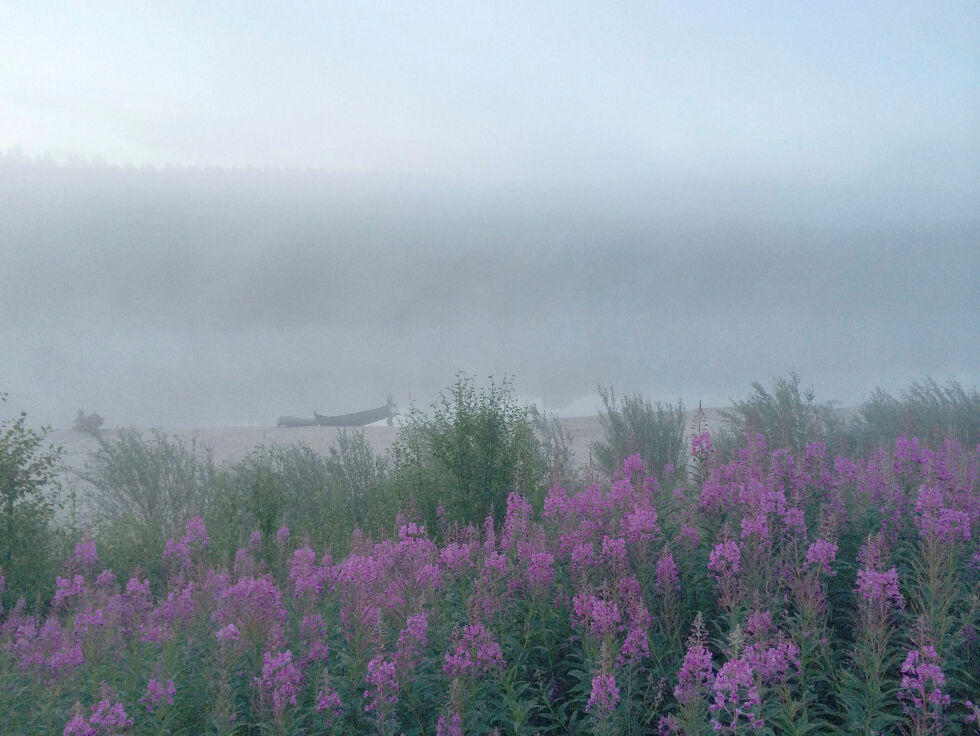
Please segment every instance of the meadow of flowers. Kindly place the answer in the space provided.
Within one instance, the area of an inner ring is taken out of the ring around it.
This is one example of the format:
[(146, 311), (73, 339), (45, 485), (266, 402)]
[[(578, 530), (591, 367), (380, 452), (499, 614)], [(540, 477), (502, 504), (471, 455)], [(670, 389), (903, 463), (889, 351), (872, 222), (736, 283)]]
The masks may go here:
[(950, 441), (932, 448), (906, 436), (866, 458), (833, 456), (820, 441), (798, 453), (769, 447), (755, 435), (730, 463), (716, 459), (710, 435), (701, 432), (691, 443), (689, 472), (646, 468), (639, 456), (628, 457), (610, 481), (550, 490), (539, 510), (515, 492), (507, 500), (505, 517), (465, 528), (444, 519), (436, 530), (403, 515), (389, 538), (372, 539), (355, 530), (348, 555), (337, 560), (283, 528), (271, 539), (256, 532), (228, 567), (216, 563), (203, 520), (192, 517), (164, 549), (165, 588), (154, 589), (140, 570), (109, 570), (100, 565), (98, 539), (82, 540), (56, 580), (38, 580), (50, 605), (31, 615), (23, 604), (0, 612), (0, 733), (102, 736), (110, 734), (618, 734), (976, 734), (980, 712), (980, 545), (980, 449)]

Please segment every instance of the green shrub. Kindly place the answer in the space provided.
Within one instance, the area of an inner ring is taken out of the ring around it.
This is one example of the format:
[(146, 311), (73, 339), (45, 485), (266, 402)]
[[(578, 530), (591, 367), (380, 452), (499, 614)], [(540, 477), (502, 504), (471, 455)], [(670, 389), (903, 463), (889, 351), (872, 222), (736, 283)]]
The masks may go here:
[(384, 512), (385, 459), (374, 454), (361, 430), (341, 430), (337, 442), (325, 457), (302, 443), (257, 448), (245, 458), (222, 471), (219, 482), (221, 489), (208, 528), (213, 530), (212, 541), (221, 555), (231, 557), (256, 529), (263, 535), (263, 553), (271, 554), (271, 543), (280, 526), (288, 527), (292, 536), (308, 539), (315, 547), (326, 547), (337, 553), (345, 552), (352, 532), (356, 527), (372, 533), (390, 528), (398, 509)]
[(571, 434), (556, 415), (544, 413), (532, 406), (529, 412), (546, 462), (549, 487), (563, 487), (570, 488), (579, 485), (583, 477), (580, 470), (576, 467)]
[(861, 406), (859, 416), (852, 429), (855, 442), (865, 451), (890, 443), (899, 435), (915, 436), (932, 446), (939, 447), (946, 438), (954, 438), (967, 447), (977, 442), (980, 437), (980, 394), (976, 389), (966, 390), (955, 380), (948, 381), (944, 387), (928, 377), (923, 383), (915, 382), (897, 398), (880, 388), (876, 388), (869, 399)]
[(752, 383), (753, 392), (746, 398), (733, 400), (731, 409), (720, 412), (727, 431), (715, 443), (728, 456), (734, 448), (743, 445), (746, 434), (761, 434), (770, 449), (790, 448), (797, 452), (804, 451), (807, 443), (819, 439), (827, 441), (829, 445), (837, 444), (844, 430), (840, 416), (831, 403), (817, 404), (812, 388), (801, 392), (799, 375), (792, 371), (788, 377), (776, 377), (770, 390), (757, 381)]
[(677, 469), (683, 468), (686, 436), (685, 430), (686, 416), (682, 401), (678, 400), (676, 407), (669, 403), (654, 402), (638, 393), (621, 397), (618, 403), (613, 389), (599, 386), (598, 391), (605, 407), (598, 416), (604, 433), (604, 439), (594, 444), (592, 448), (595, 461), (606, 474), (610, 475), (621, 466), (623, 460), (631, 455), (639, 454), (649, 472), (660, 474), (669, 463)]
[(507, 379), (496, 385), (491, 377), (488, 387), (477, 388), (472, 378), (460, 376), (432, 407), (431, 418), (414, 407), (402, 418), (404, 423), (391, 453), (393, 473), (389, 486), (392, 503), (412, 505), (427, 523), (434, 524), (441, 506), (448, 521), (478, 525), (490, 514), (499, 524), (505, 515), (507, 497), (512, 492), (524, 494), (533, 502), (542, 500), (547, 471), (547, 458), (535, 430), (532, 411), (514, 399), (511, 381)]
[[(62, 454), (61, 448), (47, 448), (45, 444), (48, 428), (35, 431), (26, 426), (26, 413), (21, 413), (17, 418), (0, 422), (0, 572), (6, 584), (0, 587), (0, 609), (9, 608), (19, 597), (25, 597), (33, 609), (39, 605), (41, 594), (37, 584), (39, 580), (48, 580), (53, 573), (55, 561), (63, 553), (58, 544), (59, 537), (51, 527), (55, 509), (56, 475)], [(6, 402), (6, 394), (0, 394), (0, 403)]]
[(102, 435), (95, 436), (100, 446), (90, 456), (79, 476), (92, 486), (91, 499), (92, 522), (100, 529), (109, 560), (119, 569), (126, 570), (139, 561), (149, 566), (145, 571), (152, 577), (156, 575), (166, 540), (181, 532), (187, 517), (207, 515), (215, 497), (217, 472), (210, 448), (201, 446), (193, 438), (188, 445), (181, 438), (154, 429), (147, 438), (134, 428), (123, 428), (115, 439)]

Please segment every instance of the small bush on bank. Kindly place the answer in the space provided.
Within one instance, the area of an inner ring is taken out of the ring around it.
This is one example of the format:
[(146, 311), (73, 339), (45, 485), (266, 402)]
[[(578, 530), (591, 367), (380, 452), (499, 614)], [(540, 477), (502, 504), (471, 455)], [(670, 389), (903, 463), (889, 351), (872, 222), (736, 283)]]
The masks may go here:
[[(37, 589), (36, 581), (50, 575), (53, 569), (53, 560), (62, 552), (61, 535), (52, 526), (55, 509), (56, 474), (62, 455), (61, 449), (44, 447), (48, 429), (34, 430), (27, 427), (27, 413), (21, 413), (18, 417), (0, 422), (0, 577), (4, 582), (0, 587), (0, 609), (24, 596), (34, 609), (38, 605), (41, 592)], [(0, 404), (6, 403), (6, 394), (0, 393)]]
[(827, 440), (832, 447), (843, 439), (844, 423), (831, 403), (817, 403), (813, 389), (801, 390), (800, 378), (794, 371), (787, 377), (775, 377), (769, 389), (759, 382), (752, 382), (752, 393), (745, 398), (732, 400), (732, 408), (721, 412), (725, 429), (716, 445), (730, 458), (735, 448), (743, 445), (747, 436), (762, 435), (769, 447), (791, 449), (797, 452), (804, 450), (807, 443), (816, 439)]
[(922, 382), (915, 381), (897, 397), (877, 387), (869, 399), (863, 403), (853, 429), (854, 440), (863, 449), (868, 450), (886, 443), (889, 437), (902, 435), (919, 437), (923, 441), (935, 444), (948, 437), (954, 438), (965, 446), (980, 440), (980, 392), (975, 388), (966, 390), (956, 380), (949, 380), (943, 387), (929, 377)]
[(529, 411), (541, 449), (544, 456), (548, 479), (547, 483), (548, 487), (574, 487), (582, 481), (582, 474), (576, 466), (576, 460), (572, 447), (573, 437), (556, 415), (543, 412), (532, 406)]
[(599, 386), (598, 390), (604, 406), (598, 417), (604, 432), (604, 439), (593, 445), (592, 450), (595, 461), (607, 476), (611, 475), (614, 469), (620, 467), (625, 458), (639, 454), (646, 467), (659, 473), (668, 465), (676, 469), (684, 468), (685, 459), (685, 435), (686, 415), (682, 401), (678, 400), (677, 404), (654, 402), (640, 394), (625, 395), (617, 402), (613, 389)]
[(519, 403), (513, 395), (512, 382), (506, 378), (498, 385), (491, 379), (487, 386), (478, 389), (472, 378), (460, 375), (454, 384), (432, 407), (431, 417), (413, 407), (408, 413), (392, 451), (392, 474), (389, 484), (392, 500), (415, 508), (428, 525), (440, 520), (478, 526), (489, 515), (502, 520), (508, 495), (512, 491), (521, 493), (539, 504), (542, 498), (548, 469), (547, 457), (535, 431), (534, 418), (530, 408)]
[[(92, 487), (90, 505), (94, 527), (107, 529), (106, 545), (122, 566), (138, 561), (159, 560), (166, 541), (190, 514), (207, 515), (216, 498), (218, 470), (214, 463), (210, 448), (200, 445), (194, 437), (189, 443), (156, 429), (146, 436), (134, 428), (122, 428), (116, 437), (96, 435), (98, 446), (78, 476)], [(160, 570), (147, 570), (153, 574), (158, 575)]]
[(386, 514), (384, 497), (387, 468), (385, 459), (376, 455), (365, 440), (363, 430), (342, 431), (325, 457), (304, 444), (278, 445), (257, 448), (244, 459), (221, 471), (218, 481), (220, 486), (214, 513), (218, 547), (229, 559), (244, 542), (245, 530), (259, 530), (263, 549), (269, 550), (279, 529), (284, 525), (317, 548), (329, 549), (335, 553), (345, 551), (352, 530), (356, 528), (371, 532), (391, 528), (397, 508)]

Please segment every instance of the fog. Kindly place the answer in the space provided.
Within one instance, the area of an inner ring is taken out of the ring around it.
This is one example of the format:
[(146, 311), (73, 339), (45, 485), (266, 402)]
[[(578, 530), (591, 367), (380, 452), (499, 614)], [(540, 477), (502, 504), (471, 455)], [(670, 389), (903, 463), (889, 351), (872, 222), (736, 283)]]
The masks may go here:
[(557, 8), (466, 5), (280, 8), (252, 3), (162, 6), (98, 3), (70, 9), (42, 3), (9, 10), (1, 35), (9, 64), (0, 66), (0, 391), (10, 394), (2, 415), (28, 410), (32, 422), (68, 426), (79, 408), (100, 413), (109, 425), (189, 427), (274, 423), (280, 414), (344, 413), (395, 401), (425, 407), (462, 372), (479, 380), (512, 376), (518, 396), (567, 413), (593, 412), (597, 384), (662, 399), (721, 406), (761, 381), (795, 370), (820, 399), (859, 403), (877, 384), (894, 392), (926, 376), (975, 386), (980, 376), (980, 137), (980, 26), (973, 3), (755, 8), (640, 6), (576, 3)]
[(855, 402), (879, 384), (894, 388), (922, 375), (976, 381), (978, 229), (967, 221), (927, 225), (896, 220), (875, 226), (819, 222), (788, 226), (789, 213), (778, 211), (727, 223), (725, 215), (624, 207), (612, 214), (590, 210), (583, 202), (550, 200), (544, 192), (505, 193), (449, 188), (444, 182), (260, 171), (143, 170), (8, 159), (0, 165), (0, 194), (5, 205), (0, 293), (3, 388), (38, 421), (65, 426), (78, 408), (100, 412), (110, 424), (189, 426), (273, 423), (280, 414), (342, 413), (383, 403), (389, 392), (404, 409), (412, 399), (424, 407), (462, 371), (478, 377), (513, 375), (516, 392), (555, 411), (594, 391), (598, 382), (664, 399), (716, 405), (748, 390), (750, 382), (796, 369), (821, 398)]

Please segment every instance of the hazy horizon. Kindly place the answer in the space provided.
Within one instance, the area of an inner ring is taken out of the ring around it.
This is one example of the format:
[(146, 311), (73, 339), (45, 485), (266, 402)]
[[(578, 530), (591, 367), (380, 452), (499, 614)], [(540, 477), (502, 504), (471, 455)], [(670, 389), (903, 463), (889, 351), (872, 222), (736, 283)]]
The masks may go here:
[(718, 406), (794, 369), (820, 399), (856, 405), (878, 385), (894, 393), (927, 376), (972, 387), (980, 381), (980, 136), (980, 11), (971, 3), (733, 7), (720, 3), (696, 7), (575, 2), (556, 8), (500, 4), (271, 7), (261, 3), (161, 6), (100, 1), (77, 8), (41, 3), (9, 8), (0, 35), (10, 63), (0, 68), (0, 391), (10, 395), (0, 415), (29, 411), (32, 423), (68, 426), (79, 408), (100, 413), (109, 425), (185, 427), (273, 423), (282, 414), (343, 413), (380, 405), (390, 393), (402, 409), (414, 401), (424, 409), (462, 371), (477, 378), (512, 376), (517, 395), (556, 411), (589, 402), (599, 384), (664, 400)]

